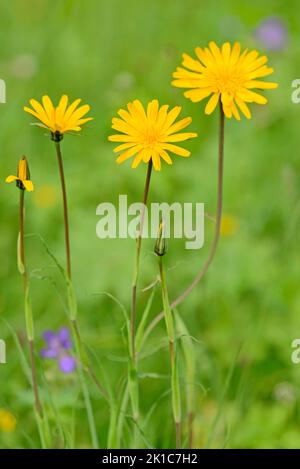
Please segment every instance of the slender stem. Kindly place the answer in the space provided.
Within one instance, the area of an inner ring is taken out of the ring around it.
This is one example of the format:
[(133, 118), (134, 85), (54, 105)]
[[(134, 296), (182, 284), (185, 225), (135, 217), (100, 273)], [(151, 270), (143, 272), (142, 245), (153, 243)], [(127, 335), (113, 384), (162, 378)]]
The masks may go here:
[(25, 190), (20, 190), (19, 214), (19, 254), (22, 267), (23, 271), (23, 275), (24, 287), (26, 286), (27, 282), (27, 274), (25, 261), (25, 257), (24, 236), (24, 196)]
[[(86, 363), (82, 363), (84, 371), (87, 372), (87, 373), (98, 389), (103, 396), (107, 401), (109, 401), (109, 397), (107, 392), (106, 390), (97, 377), (95, 373), (90, 365), (88, 360), (86, 360)], [(77, 321), (73, 319), (71, 322), (72, 324), (72, 328), (77, 338), (79, 346), (82, 348), (84, 347), (80, 333)]]
[(176, 436), (176, 448), (181, 449), (181, 403), (180, 388), (178, 372), (178, 359), (175, 341), (175, 329), (173, 315), (170, 305), (167, 285), (163, 263), (163, 258), (162, 256), (158, 258), (161, 287), (165, 321), (169, 342), (169, 350), (171, 370), (171, 382), (172, 400), (173, 414)]
[(188, 415), (188, 445), (189, 449), (193, 449), (194, 429), (193, 427), (194, 419), (194, 414), (193, 412), (189, 412)]
[(35, 406), (37, 411), (40, 416), (42, 416), (42, 407), (40, 401), (38, 388), (36, 372), (36, 367), (34, 353), (34, 341), (32, 340), (28, 340), (29, 345), (30, 357), (31, 368), (32, 378), (32, 383), (35, 400)]
[[(207, 272), (216, 254), (220, 233), (222, 215), (223, 195), (223, 178), (224, 156), (224, 132), (225, 122), (222, 106), (220, 104), (219, 138), (218, 151), (218, 172), (217, 195), (217, 208), (215, 230), (214, 236), (208, 257), (199, 273), (194, 280), (184, 292), (176, 299), (172, 302), (171, 307), (172, 309), (178, 306), (192, 291), (199, 282), (200, 282)], [(145, 332), (144, 337), (144, 341), (156, 326), (164, 317), (164, 313), (160, 312), (151, 322)]]
[(24, 200), (25, 190), (20, 189), (19, 219), (19, 227), (20, 231), (19, 244), (19, 249), (20, 263), (22, 266), (22, 272), (24, 292), (24, 297), (25, 315), (28, 345), (29, 345), (30, 363), (32, 383), (32, 387), (34, 396), (35, 406), (37, 412), (40, 417), (42, 417), (42, 407), (40, 399), (39, 394), (36, 371), (36, 366), (34, 352), (33, 322), (32, 314), (30, 310), (29, 299), (28, 297), (29, 293), (29, 286), (25, 255), (24, 232)]
[(137, 371), (136, 348), (136, 317), (137, 295), (137, 285), (139, 274), (140, 258), (143, 230), (144, 224), (145, 208), (147, 204), (152, 170), (152, 159), (148, 164), (148, 165), (143, 198), (143, 204), (140, 221), (140, 231), (136, 243), (135, 263), (133, 276), (132, 289), (132, 298), (130, 322), (129, 333), (130, 334), (129, 341), (129, 352), (128, 375), (128, 383), (133, 416), (135, 422), (134, 431), (134, 447), (137, 447), (138, 433), (137, 423), (139, 419), (139, 387)]
[[(94, 448), (98, 448), (98, 440), (96, 427), (89, 391), (85, 381), (84, 372), (82, 371), (88, 371), (88, 373), (91, 377), (91, 368), (89, 365), (88, 361), (76, 318), (76, 311), (77, 307), (76, 302), (76, 298), (71, 279), (71, 258), (70, 251), (69, 228), (68, 213), (67, 196), (64, 172), (60, 143), (59, 141), (55, 141), (55, 145), (58, 162), (61, 184), (63, 203), (65, 237), (66, 257), (67, 284), (68, 290), (69, 311), (75, 345), (76, 353), (79, 357), (80, 363), (78, 367), (78, 374), (81, 387), (83, 394), (89, 425), (92, 442)], [(101, 393), (105, 395), (101, 386), (100, 387)], [(92, 378), (95, 382), (95, 375), (93, 374)], [(82, 365), (84, 369), (80, 369)]]
[(71, 279), (71, 263), (70, 248), (69, 229), (68, 212), (67, 197), (65, 180), (64, 173), (62, 157), (61, 153), (60, 142), (55, 142), (56, 151), (57, 155), (59, 169), (61, 184), (62, 193), (63, 201), (64, 223), (65, 231), (65, 235), (66, 257), (67, 271), (69, 279)]
[(132, 289), (132, 296), (131, 319), (130, 323), (131, 341), (131, 348), (133, 360), (135, 360), (136, 351), (135, 350), (135, 334), (136, 312), (137, 283), (138, 280), (139, 272), (140, 257), (143, 231), (145, 211), (145, 207), (147, 204), (148, 197), (152, 170), (152, 159), (148, 164), (147, 172), (144, 190), (143, 201), (143, 206), (141, 214), (140, 226), (140, 230), (139, 235), (137, 239), (136, 246), (136, 253), (135, 266), (133, 278)]

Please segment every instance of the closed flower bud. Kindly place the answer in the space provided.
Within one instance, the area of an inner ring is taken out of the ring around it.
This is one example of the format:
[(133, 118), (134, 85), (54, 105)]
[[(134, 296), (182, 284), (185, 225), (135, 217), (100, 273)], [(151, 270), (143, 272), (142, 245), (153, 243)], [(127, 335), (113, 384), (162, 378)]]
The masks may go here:
[(167, 251), (166, 240), (164, 234), (164, 225), (162, 221), (159, 226), (157, 238), (154, 251), (156, 255), (161, 256), (165, 255)]
[(11, 175), (6, 178), (6, 182), (9, 183), (16, 181), (16, 184), (18, 188), (22, 190), (26, 190), (30, 192), (34, 190), (32, 181), (30, 179), (30, 173), (26, 157), (24, 155), (21, 160), (19, 160), (17, 172), (17, 176)]

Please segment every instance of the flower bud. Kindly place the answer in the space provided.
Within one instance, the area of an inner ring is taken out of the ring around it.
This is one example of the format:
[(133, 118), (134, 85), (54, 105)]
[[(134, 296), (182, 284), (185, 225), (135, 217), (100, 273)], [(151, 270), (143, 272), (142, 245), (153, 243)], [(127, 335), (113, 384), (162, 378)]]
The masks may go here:
[(161, 256), (165, 255), (167, 251), (166, 240), (164, 234), (164, 226), (163, 222), (160, 222), (158, 233), (154, 250), (156, 255)]

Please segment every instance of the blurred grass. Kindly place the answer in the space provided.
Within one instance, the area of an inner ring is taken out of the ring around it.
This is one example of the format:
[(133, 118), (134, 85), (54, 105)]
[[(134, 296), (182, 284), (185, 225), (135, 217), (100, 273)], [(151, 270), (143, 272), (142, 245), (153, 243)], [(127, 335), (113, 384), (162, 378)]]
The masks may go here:
[[(183, 105), (183, 114), (193, 116), (192, 128), (199, 132), (199, 139), (186, 145), (193, 151), (190, 160), (176, 158), (173, 166), (153, 175), (151, 201), (205, 202), (207, 211), (213, 214), (215, 209), (217, 116), (204, 117), (203, 104), (195, 105), (185, 100), (180, 90), (170, 87), (171, 75), (184, 51), (191, 53), (196, 45), (207, 44), (209, 40), (238, 40), (246, 47), (258, 47), (252, 33), (260, 20), (271, 15), (278, 15), (287, 23), (290, 43), (284, 51), (268, 54), (280, 86), (277, 92), (268, 92), (269, 104), (263, 108), (254, 107), (252, 121), (226, 121), (224, 213), (239, 219), (238, 232), (221, 239), (217, 257), (203, 284), (195, 290), (179, 309), (187, 326), (197, 339), (197, 393), (196, 446), (205, 444), (215, 417), (233, 358), (242, 346), (222, 407), (221, 417), (212, 437), (212, 447), (299, 447), (299, 369), (290, 362), (290, 343), (300, 332), (299, 243), (300, 162), (298, 152), (299, 107), (290, 103), (291, 83), (300, 69), (299, 17), (300, 5), (298, 1), (206, 2), (199, 0), (143, 0), (17, 0), (9, 2), (1, 0), (0, 61), (1, 78), (7, 83), (7, 104), (1, 106), (1, 179), (13, 173), (21, 154), (28, 156), (36, 193), (27, 197), (27, 232), (41, 234), (60, 259), (64, 259), (60, 190), (53, 144), (39, 129), (29, 126), (30, 118), (21, 110), (31, 97), (39, 98), (46, 93), (58, 101), (62, 92), (91, 104), (94, 121), (78, 136), (66, 136), (62, 146), (69, 196), (74, 279), (79, 299), (79, 317), (86, 343), (94, 350), (113, 387), (120, 390), (125, 374), (125, 354), (121, 331), (123, 319), (119, 309), (109, 298), (93, 294), (106, 290), (129, 306), (134, 244), (131, 240), (98, 240), (95, 233), (97, 205), (103, 201), (117, 202), (118, 194), (129, 194), (129, 202), (140, 200), (146, 172), (142, 166), (133, 172), (128, 165), (117, 166), (109, 143), (110, 121), (117, 109), (137, 96), (144, 101), (157, 96), (161, 102)], [(141, 362), (141, 372), (156, 374), (157, 378), (145, 376), (141, 381), (144, 415), (158, 401), (147, 426), (146, 436), (156, 448), (174, 445), (168, 387), (168, 355), (166, 345), (154, 353), (165, 335), (162, 323), (152, 335), (147, 347), (150, 356)], [(0, 323), (0, 337), (8, 341), (8, 364), (0, 366), (1, 382), (0, 407), (9, 409), (17, 418), (17, 428), (13, 434), (0, 433), (0, 447), (29, 447), (39, 445), (31, 405), (31, 397), (9, 329)], [(16, 266), (17, 217), (18, 197), (14, 187), (1, 186), (0, 283), (0, 314), (22, 335), (23, 319), (20, 281)], [(32, 290), (38, 336), (46, 329), (60, 327), (66, 320), (59, 297), (51, 282), (37, 278), (50, 276), (61, 290), (60, 279), (37, 236), (27, 238), (28, 258), (33, 275)], [(85, 415), (74, 378), (59, 376), (54, 363), (44, 363), (54, 401), (69, 432), (74, 424), (76, 446), (89, 446)], [(205, 258), (213, 230), (212, 222), (206, 221), (206, 246), (200, 251), (184, 251), (182, 242), (170, 240), (167, 260), (170, 295), (174, 297), (191, 281)], [(150, 239), (144, 243), (140, 288), (149, 285), (157, 275), (152, 243)], [(101, 446), (107, 442), (108, 410), (91, 385)], [(151, 315), (161, 310), (160, 299), (156, 294)], [(140, 306), (146, 303), (149, 293), (140, 293)], [(53, 433), (57, 437), (56, 419), (52, 415)], [(129, 441), (128, 430), (124, 435), (124, 444)]]

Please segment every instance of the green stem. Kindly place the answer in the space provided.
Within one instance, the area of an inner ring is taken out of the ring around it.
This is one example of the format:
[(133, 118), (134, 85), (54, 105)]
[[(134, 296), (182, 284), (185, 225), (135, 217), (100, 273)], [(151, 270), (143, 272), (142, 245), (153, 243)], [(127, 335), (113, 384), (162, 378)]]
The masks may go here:
[(55, 142), (56, 151), (60, 176), (62, 193), (63, 203), (64, 224), (65, 230), (65, 237), (66, 257), (67, 271), (69, 279), (71, 280), (71, 266), (70, 245), (69, 230), (68, 211), (67, 196), (65, 180), (64, 173), (62, 157), (61, 151), (60, 142)]
[[(214, 259), (216, 253), (219, 240), (222, 215), (223, 195), (223, 180), (224, 158), (224, 139), (225, 117), (221, 104), (220, 107), (219, 133), (218, 148), (218, 172), (217, 195), (217, 208), (215, 230), (214, 236), (208, 257), (202, 268), (194, 280), (188, 288), (175, 300), (171, 304), (172, 309), (176, 308), (191, 292), (199, 282), (203, 279)], [(162, 310), (151, 322), (145, 331), (144, 338), (144, 342), (156, 325), (164, 318), (164, 313)]]
[(72, 327), (73, 336), (75, 344), (76, 354), (79, 358), (78, 375), (84, 399), (88, 420), (92, 443), (94, 448), (98, 448), (98, 440), (95, 421), (90, 397), (83, 370), (84, 371), (91, 370), (81, 337), (76, 317), (77, 313), (77, 307), (76, 296), (72, 282), (70, 246), (68, 210), (66, 186), (64, 172), (60, 143), (59, 141), (55, 141), (55, 145), (58, 163), (61, 185), (63, 204), (65, 238), (67, 277), (67, 287), (69, 310), (70, 319)]
[[(129, 353), (130, 358), (129, 362), (128, 375), (129, 388), (132, 406), (133, 418), (137, 424), (139, 417), (139, 390), (137, 370), (136, 345), (136, 317), (137, 295), (137, 285), (139, 274), (141, 249), (143, 229), (144, 224), (145, 208), (147, 205), (152, 169), (152, 159), (148, 164), (148, 165), (143, 198), (143, 208), (141, 213), (140, 226), (140, 231), (136, 243), (135, 265), (134, 269), (132, 287), (132, 298), (130, 324)], [(135, 425), (134, 434), (135, 432), (134, 444), (137, 445), (137, 425)]]
[(82, 345), (80, 338), (75, 329), (76, 325), (72, 320), (71, 323), (72, 330), (75, 346), (75, 351), (78, 358), (79, 356), (79, 362), (77, 367), (77, 371), (82, 392), (88, 419), (89, 428), (93, 447), (95, 449), (99, 449), (98, 440), (96, 426), (93, 411), (90, 397), (87, 385), (85, 380), (85, 376), (84, 372), (86, 365), (86, 358), (83, 352)]
[(23, 278), (24, 298), (24, 306), (25, 316), (26, 332), (29, 349), (31, 376), (32, 387), (34, 398), (34, 405), (37, 424), (43, 448), (47, 446), (47, 440), (44, 434), (44, 420), (42, 404), (40, 400), (36, 369), (36, 364), (34, 352), (34, 324), (29, 291), (29, 280), (27, 270), (25, 255), (24, 230), (24, 218), (25, 206), (24, 202), (25, 194), (25, 189), (20, 189), (19, 218), (19, 240), (18, 259), (18, 263)]
[(178, 369), (178, 357), (175, 339), (175, 335), (174, 320), (169, 300), (167, 284), (163, 263), (163, 257), (159, 255), (158, 259), (161, 285), (162, 297), (166, 327), (169, 341), (169, 349), (171, 369), (171, 382), (172, 400), (173, 414), (176, 436), (176, 447), (177, 449), (181, 448), (181, 404), (180, 387)]
[(138, 278), (139, 274), (140, 258), (142, 239), (142, 237), (144, 222), (145, 211), (144, 209), (147, 204), (148, 197), (151, 177), (152, 171), (152, 160), (149, 161), (148, 166), (145, 184), (144, 190), (143, 201), (143, 208), (141, 214), (140, 227), (140, 231), (137, 239), (136, 248), (135, 268), (134, 268), (132, 288), (132, 296), (131, 319), (130, 325), (131, 333), (131, 345), (132, 355), (135, 361), (135, 334), (136, 312), (136, 308), (137, 286)]

